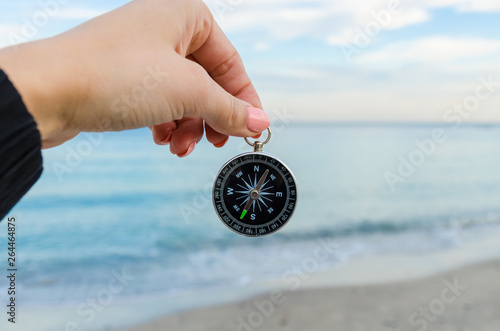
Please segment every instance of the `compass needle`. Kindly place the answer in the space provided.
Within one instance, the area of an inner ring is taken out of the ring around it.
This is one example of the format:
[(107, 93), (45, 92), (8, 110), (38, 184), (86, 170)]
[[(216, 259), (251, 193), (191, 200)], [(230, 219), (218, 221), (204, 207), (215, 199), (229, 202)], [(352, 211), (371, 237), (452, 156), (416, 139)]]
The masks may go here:
[(259, 180), (258, 184), (257, 182), (256, 190), (259, 191), (260, 191), (269, 173), (269, 169), (266, 169), (266, 170), (262, 176)]
[[(238, 206), (241, 206), (246, 203), (247, 203), (248, 199), (248, 196), (247, 199), (246, 199)], [(246, 209), (246, 208), (245, 207), (245, 209)]]

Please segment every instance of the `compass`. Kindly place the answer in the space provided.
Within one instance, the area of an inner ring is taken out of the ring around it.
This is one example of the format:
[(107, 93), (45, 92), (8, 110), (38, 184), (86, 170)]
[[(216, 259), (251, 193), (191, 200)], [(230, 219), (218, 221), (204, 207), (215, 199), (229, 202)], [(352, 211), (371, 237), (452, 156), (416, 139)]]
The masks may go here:
[(284, 226), (290, 219), (295, 209), (297, 201), (297, 189), (295, 177), (291, 171), (284, 163), (274, 156), (262, 151), (264, 145), (270, 140), (271, 132), (268, 128), (268, 138), (262, 143), (258, 141), (252, 144), (245, 138), (248, 144), (254, 147), (254, 151), (238, 155), (228, 161), (220, 170), (215, 180), (213, 191), (213, 201), (216, 212), (223, 223), (231, 230), (241, 235), (252, 237), (264, 236), (275, 232)]

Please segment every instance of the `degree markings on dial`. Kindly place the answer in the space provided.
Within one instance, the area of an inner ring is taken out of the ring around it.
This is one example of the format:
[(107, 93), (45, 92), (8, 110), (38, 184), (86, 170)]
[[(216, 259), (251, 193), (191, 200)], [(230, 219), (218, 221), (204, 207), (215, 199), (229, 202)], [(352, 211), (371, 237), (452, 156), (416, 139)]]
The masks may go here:
[[(296, 188), (293, 175), (282, 163), (271, 156), (259, 154), (244, 155), (228, 162), (227, 167), (222, 169), (219, 179), (220, 183), (214, 188), (214, 198), (221, 202), (220, 206), (222, 210), (218, 210), (219, 215), (225, 224), (237, 233), (258, 236), (273, 233), (286, 223), (293, 212), (294, 206), (288, 203), (295, 200), (295, 194), (291, 195), (288, 190)], [(258, 183), (258, 179), (262, 178), (259, 166), (272, 171), (264, 183)], [(259, 194), (254, 201), (250, 196), (250, 192), (259, 186)], [(234, 209), (228, 209), (234, 205), (240, 205), (241, 212)], [(234, 187), (234, 195), (229, 193), (228, 186)], [(242, 208), (245, 203), (246, 207)]]

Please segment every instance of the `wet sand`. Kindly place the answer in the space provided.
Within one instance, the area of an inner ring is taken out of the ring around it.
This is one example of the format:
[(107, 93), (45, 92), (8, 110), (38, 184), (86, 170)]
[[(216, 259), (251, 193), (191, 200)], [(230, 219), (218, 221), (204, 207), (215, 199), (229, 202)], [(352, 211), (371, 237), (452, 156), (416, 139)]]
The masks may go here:
[(171, 315), (152, 322), (123, 330), (130, 331), (161, 331), (165, 330), (188, 331), (281, 331), (346, 330), (350, 331), (385, 330), (434, 330), (438, 331), (467, 330), (475, 331), (500, 330), (500, 260), (470, 266), (420, 279), (379, 284), (314, 288), (293, 291), (268, 293), (248, 300)]

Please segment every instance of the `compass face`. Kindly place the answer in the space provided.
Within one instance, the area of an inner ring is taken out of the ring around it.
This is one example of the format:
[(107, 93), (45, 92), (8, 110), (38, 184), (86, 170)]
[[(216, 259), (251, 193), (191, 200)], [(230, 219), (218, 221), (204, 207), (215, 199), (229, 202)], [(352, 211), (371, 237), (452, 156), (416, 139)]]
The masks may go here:
[(276, 158), (268, 154), (259, 152), (252, 152), (237, 156), (226, 163), (220, 171), (215, 181), (213, 192), (214, 207), (221, 220), (232, 230), (239, 234), (254, 237), (267, 235), (276, 231), (286, 224), (292, 215), (296, 205), (297, 197), (297, 191), (295, 179), (290, 170)]

